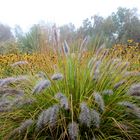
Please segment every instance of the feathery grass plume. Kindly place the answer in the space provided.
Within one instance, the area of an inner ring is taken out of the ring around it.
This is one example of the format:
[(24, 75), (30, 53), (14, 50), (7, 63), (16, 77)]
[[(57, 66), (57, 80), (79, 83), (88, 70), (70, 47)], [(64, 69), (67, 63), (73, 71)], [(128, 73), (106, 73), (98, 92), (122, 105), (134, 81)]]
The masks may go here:
[(96, 104), (97, 102), (99, 109), (103, 112), (105, 108), (105, 106), (104, 101), (102, 97), (99, 93), (96, 92), (94, 93), (93, 94), (95, 101)]
[(140, 83), (136, 83), (138, 84), (133, 84), (128, 91), (128, 94), (132, 96), (140, 96)]
[(20, 107), (24, 105), (29, 105), (35, 102), (36, 100), (35, 99), (31, 99), (21, 98), (17, 98), (13, 101), (12, 106), (12, 107), (16, 107), (16, 108)]
[(4, 107), (1, 108), (0, 106), (0, 112), (8, 112), (12, 111), (12, 107), (10, 106), (4, 108)]
[(124, 77), (129, 76), (140, 76), (140, 72), (134, 71), (126, 71), (124, 75)]
[(106, 46), (104, 42), (99, 48), (97, 48), (96, 52), (96, 56), (98, 56)]
[(98, 128), (99, 128), (100, 124), (100, 117), (99, 113), (95, 110), (91, 109), (90, 113), (91, 111), (91, 119), (93, 124)]
[(40, 82), (39, 80), (39, 84), (38, 82), (33, 89), (32, 93), (35, 94), (36, 94), (40, 92), (51, 85), (51, 82), (48, 80), (41, 80)]
[(8, 86), (7, 85), (16, 81), (16, 78), (12, 77), (8, 77), (8, 78), (1, 79), (0, 86), (0, 87), (4, 86)]
[(126, 101), (121, 102), (117, 103), (122, 106), (126, 107), (131, 110), (133, 114), (139, 118), (140, 118), (140, 108), (134, 104), (131, 104), (133, 103)]
[(2, 79), (1, 78), (0, 87), (5, 86), (7, 86), (9, 84), (21, 81), (26, 80), (28, 80), (28, 77), (26, 76), (20, 76), (16, 77), (10, 77)]
[(24, 133), (25, 133), (26, 130), (34, 123), (32, 119), (29, 119), (24, 122), (22, 123), (21, 124), (19, 127), (15, 129), (8, 135), (8, 139), (13, 138), (19, 134), (22, 135)]
[(97, 68), (98, 70), (102, 62), (100, 61), (102, 60), (98, 60), (97, 62), (96, 60), (95, 67), (95, 71)]
[(53, 80), (59, 80), (63, 79), (63, 75), (60, 73), (55, 73), (57, 74), (53, 74), (51, 78)]
[(94, 134), (92, 140), (96, 140), (96, 138)]
[(79, 131), (79, 127), (77, 123), (75, 122), (71, 122), (73, 123), (69, 123), (68, 126), (68, 133), (69, 135), (71, 140), (77, 140)]
[(54, 127), (56, 124), (57, 119), (59, 110), (59, 106), (57, 105), (55, 105), (51, 107), (46, 110), (42, 111), (43, 112), (39, 115), (36, 126), (36, 131), (38, 131), (44, 128), (47, 124), (51, 126), (52, 127)]
[(80, 46), (80, 52), (82, 52), (86, 50), (85, 46), (86, 48), (88, 43), (89, 43), (90, 37), (91, 36), (86, 36), (82, 42)]
[[(49, 116), (50, 116), (50, 113), (49, 112), (50, 112), (50, 109), (44, 110), (41, 113), (39, 116), (36, 124), (36, 130), (35, 131), (37, 131), (37, 132), (45, 127), (45, 125), (44, 122), (49, 122)], [(46, 120), (44, 121), (44, 119)], [(45, 118), (46, 118), (46, 119)]]
[(35, 76), (40, 77), (38, 78), (46, 79), (47, 77), (47, 75), (43, 72), (42, 71), (38, 72)]
[(63, 50), (66, 56), (67, 55), (70, 53), (70, 49), (68, 45), (66, 39), (63, 44)]
[(55, 106), (51, 107), (50, 117), (49, 124), (51, 127), (55, 127), (56, 125), (56, 123), (59, 111), (59, 106), (57, 105), (53, 105)]
[(98, 70), (97, 68), (94, 72), (93, 80), (98, 80), (100, 72), (99, 68)]
[(27, 120), (21, 124), (18, 130), (19, 130), (19, 133), (22, 133), (26, 131), (28, 127), (29, 127), (33, 124), (33, 120), (31, 119), (29, 119)]
[(94, 72), (93, 80), (97, 80), (99, 76), (100, 72), (100, 70), (101, 60), (98, 60), (97, 62), (96, 60)]
[(12, 108), (11, 104), (12, 106), (12, 102), (6, 99), (1, 99), (0, 104), (0, 112), (6, 112), (12, 110), (11, 108)]
[(100, 60), (103, 60), (109, 53), (109, 49), (105, 49), (103, 52), (103, 54), (101, 56)]
[(61, 93), (57, 93), (55, 96), (55, 98), (60, 100), (60, 106), (66, 110), (69, 110), (69, 106), (68, 101), (66, 96), (65, 96)]
[(9, 95), (18, 95), (23, 96), (24, 95), (24, 91), (22, 90), (12, 89), (8, 88), (4, 89), (5, 88), (1, 89), (0, 90), (0, 95), (2, 95), (2, 98)]
[(28, 75), (23, 75), (16, 77), (16, 81), (21, 81), (26, 80), (24, 81), (28, 80), (29, 80), (29, 79)]
[(80, 124), (84, 125), (88, 127), (92, 126), (91, 125), (91, 119), (92, 121), (91, 116), (90, 109), (88, 108), (86, 102), (85, 104), (84, 102), (80, 104), (81, 110), (80, 114), (79, 115), (79, 120)]
[(114, 85), (114, 89), (117, 89), (121, 86), (127, 81), (124, 80), (122, 80)]
[(16, 62), (12, 64), (11, 63), (11, 67), (19, 66), (28, 64), (28, 62), (26, 61), (19, 61), (17, 62)]
[(106, 90), (102, 91), (102, 94), (105, 95), (113, 95), (113, 90), (109, 89), (111, 90)]

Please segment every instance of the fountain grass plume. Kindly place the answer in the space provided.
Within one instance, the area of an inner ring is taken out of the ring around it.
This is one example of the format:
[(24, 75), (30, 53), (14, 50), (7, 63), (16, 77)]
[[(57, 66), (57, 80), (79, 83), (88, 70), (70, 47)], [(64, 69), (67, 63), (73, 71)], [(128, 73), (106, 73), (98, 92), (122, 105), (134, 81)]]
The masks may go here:
[(47, 76), (44, 72), (40, 71), (34, 76), (36, 76), (43, 79), (47, 79)]
[(96, 102), (101, 112), (103, 112), (105, 108), (105, 106), (103, 98), (99, 93), (95, 92), (93, 94), (95, 100), (95, 104)]
[(51, 109), (50, 115), (49, 126), (51, 127), (55, 127), (56, 125), (57, 120), (58, 116), (59, 110), (60, 109), (58, 105), (53, 105), (53, 107)]
[(63, 79), (63, 75), (60, 73), (55, 73), (57, 74), (53, 74), (51, 78), (53, 80), (59, 80)]
[(28, 76), (26, 76), (20, 75), (22, 76), (15, 77), (11, 77), (5, 78), (0, 80), (0, 87), (8, 86), (9, 84), (22, 81), (27, 81), (28, 79), (29, 81)]
[(41, 131), (44, 127), (48, 125), (48, 126), (53, 127), (55, 127), (57, 120), (59, 110), (59, 106), (57, 105), (55, 105), (51, 107), (46, 110), (43, 110), (39, 116), (36, 124), (36, 131)]
[(113, 90), (111, 89), (107, 90), (102, 91), (102, 94), (105, 95), (113, 95)]
[(24, 95), (24, 91), (23, 90), (19, 90), (11, 88), (4, 88), (0, 89), (0, 95), (3, 97), (10, 95), (18, 95), (23, 96)]
[(16, 78), (12, 77), (7, 77), (9, 78), (1, 79), (0, 83), (0, 87), (4, 86), (8, 86), (7, 85), (16, 81)]
[(100, 114), (95, 110), (91, 109), (90, 113), (91, 111), (91, 114), (92, 124), (98, 128), (100, 127)]
[(24, 134), (26, 130), (32, 125), (33, 125), (34, 121), (31, 119), (29, 119), (21, 123), (21, 125), (17, 128), (12, 131), (9, 135), (8, 134), (6, 139), (8, 139), (6, 140), (11, 139), (17, 137), (19, 135), (23, 135), (23, 132)]
[(28, 64), (28, 62), (26, 61), (19, 61), (17, 62), (16, 62), (12, 64), (11, 63), (11, 67), (19, 66)]
[(12, 109), (12, 102), (4, 98), (5, 99), (1, 99), (0, 102), (0, 112), (5, 112), (13, 110)]
[(114, 87), (115, 90), (122, 86), (124, 84), (125, 84), (126, 81), (125, 80), (121, 80), (121, 81), (115, 84)]
[(131, 85), (130, 89), (128, 90), (128, 94), (132, 96), (140, 96), (140, 83), (135, 84)]
[(65, 108), (63, 109), (68, 110), (70, 109), (67, 97), (61, 93), (57, 93), (55, 96), (55, 98), (59, 100), (60, 102), (60, 104), (61, 108)]
[(117, 103), (122, 106), (127, 107), (133, 114), (139, 118), (140, 118), (140, 108), (139, 107), (132, 103), (127, 101), (125, 101)]
[(70, 49), (68, 45), (66, 39), (63, 44), (63, 51), (66, 56), (69, 54), (70, 54)]
[(86, 126), (86, 127), (90, 127), (91, 125), (91, 119), (92, 121), (90, 110), (87, 106), (87, 104), (83, 102), (83, 103), (80, 104), (81, 110), (81, 111), (79, 115), (79, 120), (80, 124)]
[(79, 127), (77, 123), (75, 122), (70, 123), (68, 124), (68, 128), (66, 129), (68, 129), (68, 133), (71, 139), (72, 140), (77, 140), (78, 138), (79, 131)]
[(48, 88), (51, 84), (52, 83), (48, 80), (42, 80), (38, 82), (33, 89), (32, 93), (35, 94), (39, 93), (46, 88)]

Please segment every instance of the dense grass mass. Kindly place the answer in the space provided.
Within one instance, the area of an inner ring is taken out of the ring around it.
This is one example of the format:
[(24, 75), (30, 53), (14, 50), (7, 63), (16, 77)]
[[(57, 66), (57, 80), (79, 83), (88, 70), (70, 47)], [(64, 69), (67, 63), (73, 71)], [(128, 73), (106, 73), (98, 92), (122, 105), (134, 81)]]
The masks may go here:
[(106, 49), (103, 45), (99, 48), (93, 48), (93, 50), (85, 50), (83, 46), (75, 51), (72, 51), (66, 43), (61, 51), (40, 52), (32, 54), (10, 54), (0, 56), (0, 78), (0, 140), (20, 140), (24, 139), (31, 140), (65, 140), (69, 139), (74, 140), (86, 140), (91, 139), (96, 140), (140, 140), (140, 80), (139, 65), (139, 54), (135, 55), (133, 50), (138, 47), (124, 47), (120, 45), (116, 46), (111, 49)]

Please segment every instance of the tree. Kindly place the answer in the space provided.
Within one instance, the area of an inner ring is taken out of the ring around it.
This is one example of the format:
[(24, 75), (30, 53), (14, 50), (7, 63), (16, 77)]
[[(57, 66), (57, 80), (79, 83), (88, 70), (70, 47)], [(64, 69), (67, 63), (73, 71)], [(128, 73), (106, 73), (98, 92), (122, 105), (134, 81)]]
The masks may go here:
[(129, 39), (134, 39), (132, 40), (138, 41), (138, 37), (140, 36), (140, 21), (137, 13), (137, 9), (136, 8), (130, 9), (120, 7), (120, 9), (119, 7), (116, 13), (112, 13), (111, 18), (112, 16), (114, 27), (115, 25), (116, 29), (115, 33), (119, 35), (118, 36), (117, 41), (120, 42), (125, 42)]
[(12, 32), (11, 33), (11, 28), (8, 26), (1, 23), (0, 24), (0, 42), (4, 42), (14, 38)]
[(72, 43), (73, 42), (75, 38), (75, 34), (76, 30), (74, 25), (71, 23), (67, 24), (64, 25), (59, 27), (60, 33), (60, 38), (61, 42), (64, 42), (65, 39), (68, 43)]

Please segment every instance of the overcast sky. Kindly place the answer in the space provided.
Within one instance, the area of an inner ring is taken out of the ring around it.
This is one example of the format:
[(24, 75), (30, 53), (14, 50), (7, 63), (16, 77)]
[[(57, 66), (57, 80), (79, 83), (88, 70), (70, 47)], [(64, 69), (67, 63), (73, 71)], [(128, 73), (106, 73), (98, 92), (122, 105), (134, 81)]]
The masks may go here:
[(101, 16), (107, 16), (116, 10), (119, 6), (131, 8), (135, 7), (138, 8), (140, 14), (140, 0), (0, 0), (0, 22), (5, 23), (11, 26), (12, 28), (16, 24), (20, 25), (24, 30), (30, 26), (31, 26), (31, 24), (37, 23), (41, 20), (43, 20), (47, 22), (54, 22), (58, 25), (62, 25), (71, 22), (75, 24), (77, 26), (81, 25), (83, 20), (96, 14), (100, 15)]

